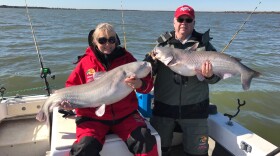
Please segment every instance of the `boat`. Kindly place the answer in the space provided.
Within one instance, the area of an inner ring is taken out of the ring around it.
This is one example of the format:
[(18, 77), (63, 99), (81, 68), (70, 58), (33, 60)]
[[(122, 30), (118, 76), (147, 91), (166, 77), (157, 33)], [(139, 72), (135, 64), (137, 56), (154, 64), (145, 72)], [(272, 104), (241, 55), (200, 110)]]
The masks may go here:
[[(0, 105), (0, 147), (1, 155), (6, 156), (14, 156), (18, 155), (27, 156), (66, 156), (76, 138), (75, 133), (75, 116), (64, 118), (63, 114), (59, 113), (58, 108), (55, 108), (51, 116), (51, 123), (49, 127), (43, 123), (37, 121), (35, 117), (45, 101), (48, 97), (48, 95), (36, 95), (22, 96), (18, 95), (16, 96), (2, 97)], [(275, 155), (280, 156), (280, 149), (268, 141), (234, 121), (230, 118), (218, 112), (215, 105), (211, 104), (211, 113), (208, 120), (209, 128), (210, 143), (209, 155), (218, 155), (229, 156), (233, 155), (238, 156), (270, 156)], [(133, 156), (128, 150), (124, 142), (115, 134), (107, 134), (105, 143), (101, 152), (101, 156), (108, 156), (112, 155), (119, 156)], [(143, 94), (137, 93), (139, 104), (139, 112), (146, 118), (146, 122), (151, 131), (152, 135), (156, 137), (159, 152), (161, 148), (160, 141), (160, 137), (154, 128), (149, 123), (149, 117), (151, 116), (153, 101), (153, 94)], [(182, 134), (179, 132), (174, 132), (174, 138), (172, 142), (172, 155), (180, 156), (182, 153), (182, 148), (181, 144), (182, 140)]]
[[(26, 9), (32, 32), (33, 37), (41, 67), (41, 78), (45, 79), (46, 88), (48, 95), (20, 95), (4, 97), (4, 87), (0, 88), (0, 117), (0, 146), (1, 156), (15, 156), (19, 155), (24, 156), (66, 156), (76, 138), (75, 131), (75, 116), (65, 118), (59, 113), (58, 108), (54, 108), (53, 112), (50, 117), (50, 125), (48, 126), (44, 123), (36, 121), (35, 117), (50, 94), (50, 89), (46, 79), (47, 75), (51, 74), (50, 70), (44, 67), (41, 59), (41, 55), (37, 47), (37, 43), (26, 3)], [(208, 119), (210, 141), (209, 142), (210, 146), (208, 154), (214, 156), (266, 156), (280, 156), (280, 148), (239, 124), (231, 119), (234, 115), (224, 115), (217, 111), (217, 107), (212, 103), (209, 108), (211, 113)], [(147, 125), (156, 139), (159, 156), (161, 155), (161, 150), (160, 137), (156, 130), (150, 125), (149, 120), (152, 114), (153, 100), (153, 92), (146, 94), (137, 93), (139, 108), (139, 112), (145, 117)], [(132, 156), (125, 144), (116, 134), (107, 134), (104, 146), (100, 154), (102, 156)], [(182, 148), (182, 133), (179, 131), (174, 131), (174, 137), (172, 141), (172, 156), (178, 156), (183, 155)]]

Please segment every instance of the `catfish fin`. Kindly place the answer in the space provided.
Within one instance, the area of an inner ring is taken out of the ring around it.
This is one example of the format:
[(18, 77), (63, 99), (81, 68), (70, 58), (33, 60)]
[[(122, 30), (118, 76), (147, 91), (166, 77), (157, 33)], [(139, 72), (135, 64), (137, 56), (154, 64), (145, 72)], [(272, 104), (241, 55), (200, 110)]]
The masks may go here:
[(170, 66), (176, 66), (179, 62), (174, 59), (172, 59), (172, 61), (171, 59), (167, 65)]
[(201, 74), (196, 74), (197, 77), (199, 81), (202, 81), (206, 78)]
[(225, 73), (222, 78), (222, 79), (226, 79), (232, 77), (233, 75), (229, 73)]
[(196, 73), (196, 75), (199, 81), (203, 81), (205, 78), (202, 74), (201, 70), (195, 69)]
[(136, 74), (133, 72), (130, 71), (127, 73), (128, 77), (136, 77)]
[(196, 51), (197, 48), (199, 44), (198, 42), (196, 43), (191, 47), (186, 49), (188, 50), (186, 51)]
[(242, 60), (241, 58), (236, 57), (229, 55), (229, 56), (239, 62), (243, 61)]
[(99, 117), (103, 116), (105, 112), (105, 106), (107, 105), (103, 104), (101, 106), (97, 108), (95, 114)]
[(94, 80), (100, 79), (106, 72), (102, 71), (98, 72), (95, 72), (93, 76)]
[(172, 63), (173, 58), (174, 57), (170, 56), (168, 57), (167, 57), (161, 60), (161, 62), (165, 64), (166, 65), (170, 65), (171, 61)]

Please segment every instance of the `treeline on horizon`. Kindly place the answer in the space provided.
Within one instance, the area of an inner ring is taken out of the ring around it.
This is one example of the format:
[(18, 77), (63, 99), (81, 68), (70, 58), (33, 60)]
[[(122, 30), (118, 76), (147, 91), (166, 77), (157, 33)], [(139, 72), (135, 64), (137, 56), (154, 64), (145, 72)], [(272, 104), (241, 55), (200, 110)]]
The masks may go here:
[[(76, 10), (73, 8), (56, 8), (42, 7), (36, 7), (28, 6), (29, 9), (55, 9), (70, 10)], [(0, 8), (26, 8), (26, 6), (14, 6), (0, 5)]]
[[(118, 10), (116, 9), (83, 9), (67, 8), (58, 8), (42, 7), (36, 7), (28, 6), (29, 9), (53, 9), (70, 10)], [(250, 11), (196, 11), (199, 12), (215, 12), (232, 13), (253, 13)], [(256, 11), (252, 14), (280, 14), (280, 11)], [(14, 6), (0, 5), (0, 8), (26, 8), (26, 6)], [(133, 11), (145, 11), (143, 10), (130, 10)], [(123, 10), (126, 11), (131, 11), (129, 10)], [(152, 11), (151, 9), (150, 11)]]

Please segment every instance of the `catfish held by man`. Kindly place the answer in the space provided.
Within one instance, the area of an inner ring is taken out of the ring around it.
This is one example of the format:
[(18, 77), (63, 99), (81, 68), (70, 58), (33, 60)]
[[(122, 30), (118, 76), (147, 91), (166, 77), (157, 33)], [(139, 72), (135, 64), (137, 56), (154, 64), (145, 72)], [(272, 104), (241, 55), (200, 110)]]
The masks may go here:
[(251, 69), (240, 62), (241, 60), (233, 57), (229, 55), (223, 53), (207, 51), (192, 52), (196, 47), (198, 45), (194, 45), (190, 50), (185, 50), (166, 47), (156, 47), (152, 52), (153, 57), (154, 57), (163, 63), (167, 66), (173, 71), (181, 75), (186, 76), (192, 76), (196, 75), (199, 80), (202, 81), (206, 78), (201, 74), (201, 65), (206, 61), (210, 61), (213, 69), (213, 73), (223, 79), (224, 79), (240, 74), (241, 76), (241, 80), (242, 86), (244, 90), (249, 90), (252, 78), (258, 77), (262, 74), (258, 72)]

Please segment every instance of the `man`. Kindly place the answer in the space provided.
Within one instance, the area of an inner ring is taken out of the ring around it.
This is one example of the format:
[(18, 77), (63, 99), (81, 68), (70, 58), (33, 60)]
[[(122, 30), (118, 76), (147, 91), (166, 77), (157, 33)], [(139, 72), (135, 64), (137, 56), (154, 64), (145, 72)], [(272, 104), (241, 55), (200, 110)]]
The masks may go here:
[[(207, 124), (209, 100), (209, 89), (208, 84), (212, 84), (217, 82), (221, 79), (213, 74), (211, 62), (207, 61), (203, 63), (201, 70), (202, 74), (206, 79), (202, 81), (199, 81), (196, 76), (185, 77), (175, 73), (161, 62), (153, 59), (153, 56), (147, 54), (145, 60), (152, 63), (154, 74), (156, 75), (154, 87), (154, 101), (153, 115), (150, 121), (152, 125), (158, 132), (161, 137), (162, 149), (163, 156), (168, 156), (170, 153), (170, 147), (172, 142), (173, 132), (176, 125), (179, 125), (183, 133), (183, 141), (184, 151), (187, 156), (207, 156), (209, 147), (208, 142), (208, 128)], [(174, 31), (168, 32), (160, 36), (157, 41), (158, 45), (156, 46), (169, 47), (183, 49), (190, 49), (194, 44), (199, 43), (195, 52), (202, 50), (205, 51), (216, 51), (214, 47), (210, 44), (209, 30), (203, 34), (196, 32), (194, 28), (195, 24), (195, 13), (193, 8), (187, 5), (183, 5), (176, 9), (174, 16)]]

